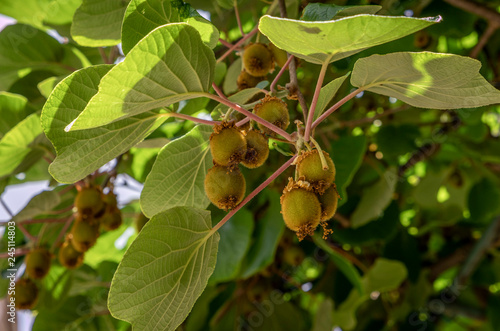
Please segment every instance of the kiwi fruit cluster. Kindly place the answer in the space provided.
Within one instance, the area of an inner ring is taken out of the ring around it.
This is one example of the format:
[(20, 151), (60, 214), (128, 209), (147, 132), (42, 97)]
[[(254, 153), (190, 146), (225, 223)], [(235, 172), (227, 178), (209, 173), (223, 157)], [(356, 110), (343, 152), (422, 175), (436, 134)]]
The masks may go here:
[(266, 75), (273, 72), (275, 65), (281, 67), (287, 62), (287, 56), (286, 52), (278, 48), (272, 43), (267, 44), (261, 43), (250, 43), (244, 48), (242, 56), (243, 69), (237, 79), (237, 83), (239, 90), (255, 87), (260, 82), (266, 79)]
[[(281, 212), (286, 225), (290, 229), (295, 232), (300, 242), (308, 235), (312, 235), (320, 223), (324, 229), (324, 237), (331, 231), (326, 228), (326, 221), (332, 218), (336, 211), (339, 197), (334, 183), (335, 179), (335, 166), (328, 153), (314, 149), (306, 152), (302, 151), (295, 163), (296, 167), (297, 180), (290, 178), (288, 183), (284, 189), (281, 198)], [(320, 153), (323, 153), (324, 162), (321, 161)]]

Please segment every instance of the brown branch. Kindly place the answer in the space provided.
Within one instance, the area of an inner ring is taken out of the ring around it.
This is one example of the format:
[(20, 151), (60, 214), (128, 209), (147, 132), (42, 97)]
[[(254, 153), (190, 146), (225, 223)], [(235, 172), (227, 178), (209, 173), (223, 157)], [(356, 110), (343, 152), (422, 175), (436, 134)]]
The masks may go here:
[(490, 21), (486, 30), (482, 35), (480, 39), (477, 44), (476, 44), (472, 50), (469, 55), (473, 58), (477, 58), (482, 49), (485, 47), (488, 41), (499, 27), (500, 26), (496, 24), (492, 24)]

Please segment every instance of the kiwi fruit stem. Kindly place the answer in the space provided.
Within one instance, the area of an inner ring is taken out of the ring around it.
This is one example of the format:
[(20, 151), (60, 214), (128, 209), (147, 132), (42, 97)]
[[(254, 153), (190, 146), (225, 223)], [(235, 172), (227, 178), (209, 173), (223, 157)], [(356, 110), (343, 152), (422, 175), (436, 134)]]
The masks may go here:
[(322, 150), (319, 144), (311, 135), (310, 140), (312, 141), (319, 153), (320, 160), (321, 160), (323, 170), (328, 170), (329, 168), (326, 159)]

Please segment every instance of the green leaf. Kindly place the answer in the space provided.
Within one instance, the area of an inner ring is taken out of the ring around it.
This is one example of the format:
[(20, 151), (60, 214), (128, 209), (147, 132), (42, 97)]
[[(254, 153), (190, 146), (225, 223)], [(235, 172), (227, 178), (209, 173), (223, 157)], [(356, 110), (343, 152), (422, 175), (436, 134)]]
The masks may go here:
[(349, 72), (343, 76), (337, 78), (333, 80), (326, 85), (321, 88), (316, 107), (314, 115), (314, 119), (317, 119), (324, 111), (328, 105), (335, 96), (338, 90), (345, 80), (350, 74)]
[(490, 221), (499, 213), (500, 209), (498, 202), (500, 199), (500, 190), (497, 185), (490, 180), (484, 178), (476, 183), (470, 190), (468, 197), (468, 205), (471, 217), (471, 219), (477, 222), (486, 221)]
[(179, 4), (183, 2), (168, 0), (132, 0), (127, 8), (123, 22), (122, 31), (122, 47), (124, 54), (127, 54), (139, 41), (153, 30), (160, 26), (171, 23), (186, 22), (197, 29), (201, 36), (203, 41), (211, 48), (215, 47), (218, 41), (219, 33), (213, 24), (200, 16), (189, 4)]
[(267, 195), (266, 200), (270, 203), (267, 211), (259, 221), (256, 226), (254, 237), (256, 238), (252, 244), (248, 253), (242, 265), (241, 278), (247, 278), (255, 274), (264, 269), (273, 262), (278, 244), (285, 227), (283, 219), (280, 212), (281, 208), (279, 196), (276, 192), (268, 191), (265, 194)]
[(398, 161), (399, 157), (404, 155), (417, 149), (416, 141), (420, 136), (420, 132), (418, 126), (410, 124), (403, 124), (401, 125), (384, 125), (380, 128), (375, 137), (375, 141), (378, 147), (378, 150), (383, 153), (384, 160), (390, 162), (391, 164), (398, 165)]
[(336, 179), (335, 184), (342, 200), (339, 201), (339, 205), (344, 204), (347, 200), (347, 196), (346, 189), (353, 179), (354, 175), (361, 165), (367, 146), (366, 136), (363, 135), (359, 136), (342, 136), (331, 144), (331, 156), (335, 164), (336, 172)]
[(215, 267), (219, 234), (211, 232), (211, 219), (208, 211), (184, 207), (176, 207), (153, 217), (143, 228), (126, 253), (115, 274), (111, 286), (108, 303), (109, 308), (113, 316), (131, 322), (135, 330), (176, 330), (190, 312), (194, 304), (205, 288), (208, 280)]
[(139, 42), (129, 53), (123, 62), (118, 64), (100, 81), (98, 93), (92, 98), (85, 109), (69, 127), (73, 130), (81, 130), (101, 126), (128, 117), (162, 107), (166, 107), (177, 102), (205, 95), (208, 91), (213, 80), (215, 61), (214, 53), (201, 41), (200, 36), (196, 29), (184, 23), (175, 23), (157, 28)]
[(14, 216), (13, 220), (18, 222), (30, 219), (42, 214), (47, 213), (53, 210), (61, 201), (60, 197), (58, 193), (54, 191), (44, 191), (39, 194), (33, 197), (27, 204), (18, 214)]
[(66, 133), (63, 129), (76, 117), (80, 114), (90, 100), (97, 92), (97, 87), (102, 77), (111, 69), (112, 65), (100, 65), (82, 69), (73, 73), (57, 85), (47, 101), (42, 112), (41, 120), (45, 133), (56, 149), (57, 156), (49, 169), (56, 180), (65, 183), (70, 183), (80, 180), (114, 158), (123, 153), (139, 142), (162, 123), (166, 118), (158, 118), (156, 113), (150, 112), (122, 120), (99, 128)]
[(82, 319), (88, 319), (92, 317), (95, 317), (94, 312), (91, 311), (92, 305), (90, 298), (86, 296), (80, 296), (69, 297), (56, 311), (44, 310), (39, 311), (35, 319), (32, 330), (35, 331), (58, 330), (84, 330), (80, 324), (82, 324)]
[(82, 5), (76, 10), (71, 27), (71, 35), (76, 42), (82, 46), (97, 47), (117, 45), (121, 40), (121, 27), (125, 11), (128, 4), (128, 0), (83, 0)]
[(350, 261), (329, 246), (321, 236), (316, 233), (313, 237), (313, 239), (317, 246), (327, 252), (329, 256), (333, 262), (357, 290), (362, 294), (364, 293), (364, 289), (361, 283), (361, 278), (356, 268), (352, 265)]
[(242, 209), (223, 226), (219, 229), (220, 239), (219, 248), (217, 258), (217, 263), (214, 272), (209, 280), (209, 284), (213, 284), (232, 280), (236, 278), (240, 269), (242, 261), (249, 247), (254, 227), (254, 219), (252, 213), (245, 209)]
[(362, 284), (364, 291), (362, 295), (356, 290), (351, 291), (347, 299), (334, 311), (333, 318), (334, 324), (345, 330), (351, 330), (356, 326), (357, 322), (355, 314), (358, 307), (364, 302), (370, 299), (371, 292), (378, 292), (382, 293), (397, 289), (407, 276), (407, 271), (405, 267), (401, 262), (378, 258), (368, 272), (362, 277)]
[(66, 268), (56, 264), (52, 264), (48, 274), (42, 279), (43, 288), (40, 294), (40, 303), (39, 310), (52, 310), (57, 309), (61, 305), (68, 294), (72, 284), (72, 272)]
[(38, 83), (37, 87), (41, 95), (45, 97), (45, 98), (49, 98), (50, 94), (60, 81), (64, 79), (66, 77), (60, 76), (58, 77), (50, 77)]
[(67, 74), (71, 72), (59, 63), (62, 60), (64, 52), (63, 46), (54, 39), (44, 32), (27, 25), (19, 24), (6, 26), (0, 33), (0, 91), (9, 89), (14, 82), (35, 70), (51, 71), (57, 74)]
[(24, 96), (16, 94), (5, 92), (0, 92), (0, 139), (9, 131), (27, 116), (33, 112), (33, 109), (29, 106), (28, 101)]
[(204, 181), (207, 171), (212, 165), (212, 159), (209, 146), (209, 137), (212, 132), (211, 126), (197, 126), (181, 138), (168, 143), (159, 153), (151, 171), (146, 180), (141, 196), (141, 207), (145, 215), (150, 217), (162, 211), (178, 206), (186, 206), (203, 209), (210, 203), (204, 191)]
[(361, 14), (374, 14), (378, 12), (383, 7), (376, 5), (344, 6), (340, 6), (333, 4), (309, 3), (304, 9), (302, 14), (301, 19), (305, 21), (328, 21), (333, 19), (337, 19), (343, 17), (356, 15)]
[(321, 303), (316, 314), (312, 331), (331, 331), (333, 323), (332, 317), (333, 305), (333, 301), (329, 298), (325, 298)]
[(401, 52), (382, 55), (373, 55), (369, 57), (360, 59), (355, 63), (351, 78), (351, 84), (365, 90), (399, 99), (415, 107), (438, 109), (448, 109), (473, 108), (496, 103), (500, 103), (500, 92), (485, 80), (479, 73), (481, 62), (471, 58), (457, 55), (426, 52), (415, 53), (407, 52)]
[(17, 168), (24, 165), (24, 168), (28, 168), (32, 165), (46, 153), (46, 149), (38, 148), (36, 140), (42, 133), (42, 129), (40, 125), (40, 113), (35, 113), (30, 115), (20, 122), (4, 135), (0, 140), (0, 179), (5, 176), (9, 175), (14, 172), (23, 171)]
[(368, 48), (395, 40), (422, 29), (440, 21), (441, 17), (429, 18), (389, 17), (385, 16), (359, 15), (345, 18), (334, 21), (308, 22), (297, 20), (278, 18), (266, 15), (260, 18), (259, 30), (271, 40), (277, 47), (309, 62), (319, 64), (330, 63), (357, 53)]
[(361, 201), (360, 201), (352, 215), (350, 220), (353, 228), (359, 227), (379, 217), (391, 201), (395, 190), (398, 179), (394, 169), (388, 169), (383, 175), (375, 184), (363, 190)]
[(112, 231), (108, 231), (101, 234), (98, 238), (96, 244), (85, 253), (84, 260), (85, 264), (90, 266), (93, 268), (97, 268), (102, 262), (106, 261), (110, 261), (118, 263), (123, 259), (124, 249), (119, 249), (115, 246), (115, 242), (120, 238), (129, 227), (126, 223), (119, 227), (119, 228)]

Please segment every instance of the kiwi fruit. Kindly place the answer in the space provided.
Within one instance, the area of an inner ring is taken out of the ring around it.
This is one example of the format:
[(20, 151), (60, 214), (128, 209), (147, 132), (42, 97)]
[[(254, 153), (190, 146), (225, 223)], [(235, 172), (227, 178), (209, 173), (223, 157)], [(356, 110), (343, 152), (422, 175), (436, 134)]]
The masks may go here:
[(77, 268), (83, 264), (84, 253), (77, 251), (74, 247), (72, 243), (72, 239), (68, 238), (62, 245), (59, 250), (58, 257), (60, 264), (69, 269), (73, 269)]
[(317, 196), (312, 190), (311, 184), (301, 179), (294, 181), (291, 177), (288, 183), (284, 190), (280, 200), (281, 202), (281, 212), (286, 225), (288, 228), (296, 232), (299, 241), (303, 239), (308, 235), (312, 235), (319, 224), (321, 219), (321, 205)]
[(150, 220), (142, 213), (139, 213), (135, 219), (134, 218), (134, 223), (137, 233), (138, 233), (142, 230), (143, 226)]
[(240, 73), (237, 79), (237, 84), (238, 88), (240, 91), (248, 88), (252, 88), (254, 87), (260, 82), (266, 79), (266, 77), (265, 76), (257, 77), (250, 75), (244, 68)]
[(300, 247), (296, 246), (292, 246), (290, 247), (289, 247), (283, 251), (283, 262), (291, 266), (295, 267), (300, 265), (303, 261), (305, 257), (305, 255), (303, 251)]
[(248, 168), (256, 168), (261, 166), (268, 159), (269, 151), (268, 138), (260, 132), (253, 130), (249, 130), (245, 136), (247, 144), (247, 150), (244, 158), (241, 162), (242, 165)]
[(337, 210), (338, 202), (339, 197), (334, 183), (329, 188), (325, 190), (323, 194), (319, 194), (317, 195), (321, 205), (322, 212), (321, 217), (321, 221), (326, 221), (332, 218)]
[(18, 309), (32, 309), (36, 304), (38, 299), (39, 291), (37, 286), (34, 281), (28, 278), (23, 278), (16, 281), (15, 286), (15, 292), (13, 296), (15, 300), (15, 307)]
[(244, 48), (242, 59), (243, 63), (244, 69), (251, 75), (255, 77), (264, 76), (273, 71), (274, 69), (274, 63), (273, 54), (265, 44), (261, 43), (251, 43)]
[(273, 55), (273, 57), (276, 63), (280, 68), (284, 66), (288, 59), (287, 52), (279, 48), (272, 43), (269, 43), (268, 46), (269, 49)]
[(92, 220), (88, 221), (80, 218), (77, 218), (71, 229), (72, 240), (71, 242), (74, 248), (79, 252), (85, 252), (96, 243), (96, 241), (99, 235), (99, 223)]
[[(256, 115), (280, 128), (284, 130), (288, 127), (290, 121), (288, 108), (286, 103), (280, 99), (276, 97), (272, 97), (268, 95), (262, 99), (260, 103), (255, 106), (253, 111)], [(269, 135), (273, 136), (275, 135), (274, 131), (273, 131), (259, 123), (257, 124), (260, 130)]]
[(52, 256), (48, 249), (44, 248), (36, 248), (28, 253), (26, 257), (26, 272), (30, 278), (35, 279), (41, 279), (45, 277), (49, 271), (51, 264), (51, 260)]
[(219, 125), (215, 125), (213, 129), (214, 131), (210, 137), (210, 146), (214, 164), (229, 167), (235, 166), (237, 164), (242, 160), (245, 155), (247, 149), (245, 136), (234, 124), (234, 122), (223, 122)]
[(93, 186), (84, 187), (79, 190), (74, 200), (74, 204), (77, 209), (79, 214), (84, 218), (93, 217), (103, 212), (105, 205), (102, 199), (102, 194), (101, 190), (97, 187)]
[(233, 209), (235, 207), (243, 200), (245, 194), (246, 186), (245, 178), (237, 167), (231, 170), (222, 166), (216, 165), (208, 170), (204, 183), (205, 191), (210, 201), (220, 209), (227, 210)]
[(98, 220), (102, 229), (108, 231), (114, 230), (121, 226), (122, 222), (122, 217), (120, 209), (117, 206), (117, 201), (116, 196), (112, 191), (102, 197), (106, 205), (105, 209), (106, 208), (104, 213)]
[(302, 153), (297, 160), (297, 171), (299, 177), (304, 177), (306, 181), (310, 182), (316, 191), (321, 194), (334, 182), (336, 171), (334, 163), (327, 152), (323, 152), (328, 168), (324, 170), (318, 149), (314, 149), (314, 150)]

